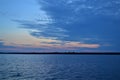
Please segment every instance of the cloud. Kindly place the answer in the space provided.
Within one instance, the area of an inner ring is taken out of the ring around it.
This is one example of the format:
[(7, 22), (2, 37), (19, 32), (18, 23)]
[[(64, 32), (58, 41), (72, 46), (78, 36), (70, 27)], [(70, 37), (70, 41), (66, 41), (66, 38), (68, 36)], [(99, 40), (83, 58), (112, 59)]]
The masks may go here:
[[(30, 44), (26, 44), (14, 43), (15, 42), (11, 43), (7, 42), (7, 43), (4, 41), (0, 41), (0, 52), (44, 52), (48, 50), (46, 49), (41, 47), (37, 47), (37, 45), (35, 48), (35, 45)], [(50, 51), (50, 50), (49, 49), (49, 51)], [(33, 46), (34, 46), (34, 47), (33, 47)]]
[(4, 41), (2, 40), (4, 39), (0, 39), (0, 42)]
[(64, 21), (68, 21), (72, 18), (76, 19), (77, 17), (77, 20), (80, 16), (95, 15), (112, 15), (116, 16), (116, 14), (117, 12), (119, 16), (120, 12), (120, 8), (119, 10), (120, 5), (120, 1), (118, 0), (102, 0), (96, 1), (98, 0), (93, 0), (92, 2), (89, 0), (64, 0), (66, 1), (62, 0), (58, 1), (54, 0), (48, 1), (50, 0), (39, 0), (39, 4), (41, 5), (41, 9), (45, 11), (46, 11), (46, 13), (56, 20), (58, 20), (58, 22)]
[(92, 44), (88, 43), (90, 44), (84, 43), (73, 41), (66, 41), (51, 39), (44, 38), (38, 39), (36, 38), (35, 42), (32, 42), (31, 39), (26, 43), (27, 42), (21, 42), (20, 40), (18, 44), (18, 42), (4, 41), (0, 42), (0, 51), (15, 51), (13, 52), (17, 51), (21, 51), (19, 52), (26, 51), (39, 52), (46, 51), (44, 52), (49, 51), (66, 51), (77, 50), (85, 48), (89, 48), (93, 49), (98, 48), (102, 45), (98, 44)]
[(23, 24), (22, 28), (31, 29), (30, 33), (31, 35), (36, 37), (39, 38), (44, 37), (48, 38), (61, 39), (65, 37), (68, 37), (68, 35), (64, 34), (68, 31), (62, 28), (57, 26), (57, 27), (52, 24), (49, 23), (43, 24), (36, 21), (36, 22), (21, 20), (13, 20), (17, 22), (19, 22), (22, 26)]
[[(119, 24), (120, 19), (118, 20), (112, 18), (116, 17), (119, 18), (120, 16), (120, 8), (119, 10), (120, 5), (120, 1), (118, 0), (91, 0), (57, 0), (38, 0), (38, 3), (40, 7), (40, 10), (38, 10), (42, 13), (37, 19), (33, 20), (26, 20), (28, 19), (23, 20), (17, 19), (11, 21), (17, 22), (21, 25), (20, 28), (23, 28), (28, 30), (31, 37), (33, 38), (28, 38), (28, 36), (26, 37), (27, 36), (21, 37), (25, 40), (20, 40), (20, 37), (14, 40), (8, 41), (0, 40), (0, 44), (1, 50), (4, 49), (15, 50), (13, 49), (19, 50), (17, 49), (25, 50), (23, 49), (30, 50), (45, 51), (54, 50), (52, 51), (59, 50), (78, 50), (83, 48), (88, 49), (88, 48), (92, 49), (101, 48), (103, 45), (101, 41), (101, 38), (112, 40), (111, 43), (116, 43), (117, 45), (119, 41), (118, 40), (119, 34), (116, 32), (119, 32), (119, 28), (120, 22)], [(0, 11), (0, 15), (3, 15), (3, 12)], [(90, 36), (93, 35), (93, 37)], [(104, 43), (106, 42), (104, 41), (103, 41)]]
[(77, 49), (82, 48), (96, 48), (100, 47), (100, 44), (96, 44), (88, 43), (90, 44), (84, 43), (83, 43), (75, 41), (67, 41), (52, 39), (53, 38), (49, 39), (45, 37), (42, 38), (38, 39), (36, 39), (36, 42), (32, 42), (31, 40), (26, 43), (26, 42), (19, 43), (15, 42), (4, 42), (4, 45), (9, 46), (17, 47), (26, 48), (34, 48), (49, 49), (70, 49), (68, 48), (72, 49), (76, 49), (75, 48)]
[(66, 48), (65, 49), (67, 48), (70, 49), (68, 48), (73, 49), (86, 48), (97, 48), (101, 46), (98, 44), (90, 44), (77, 42), (69, 41), (65, 41), (63, 45), (63, 43), (60, 44), (60, 46), (55, 46), (58, 48), (62, 48), (62, 49)]
[(57, 26), (53, 28), (54, 27), (51, 27), (49, 28), (48, 24), (38, 24), (34, 22), (24, 21), (18, 20), (14, 20), (22, 24), (23, 25), (23, 29), (24, 28), (32, 29), (32, 31), (30, 31), (30, 34), (35, 37), (40, 39), (39, 40), (37, 43), (37, 45), (33, 44), (28, 45), (20, 44), (15, 44), (13, 45), (18, 45), (24, 47), (30, 47), (37, 48), (50, 49), (54, 49), (52, 50), (57, 49), (69, 50), (73, 49), (71, 50), (82, 48), (96, 48), (100, 47), (100, 44), (96, 44), (92, 43), (91, 44), (83, 43), (76, 41), (71, 41), (62, 39), (62, 38), (67, 37), (69, 36), (62, 33), (68, 32), (67, 31), (61, 28), (58, 28)]
[[(12, 20), (16, 22), (17, 22), (22, 25), (20, 28), (23, 28), (31, 30), (29, 31), (30, 35), (35, 37), (39, 39), (39, 44), (38, 41), (36, 45), (34, 44), (27, 45), (21, 44), (21, 46), (26, 47), (40, 48), (49, 49), (72, 49), (89, 48), (99, 48), (101, 45), (98, 43), (87, 43), (85, 42), (83, 43), (79, 41), (79, 37), (83, 34), (80, 33), (84, 33), (86, 34), (87, 31), (85, 27), (85, 30), (86, 32), (82, 32), (81, 27), (82, 26), (84, 26), (82, 22), (88, 15), (92, 15), (95, 7), (90, 4), (85, 0), (77, 1), (79, 0), (58, 0), (60, 1), (52, 0), (39, 0), (40, 10), (41, 12), (41, 9), (44, 13), (44, 15), (35, 20), (29, 21), (31, 20)], [(40, 40), (44, 39), (47, 41), (42, 41)], [(48, 42), (48, 40), (52, 40), (52, 42)], [(15, 44), (13, 45), (17, 45), (19, 44)], [(94, 3), (95, 5), (95, 2)], [(44, 16), (46, 17), (43, 17)]]
[[(83, 35), (88, 35), (89, 38), (89, 35), (94, 35), (99, 34), (98, 32), (102, 32), (103, 27), (105, 27), (105, 29), (104, 30), (109, 32), (107, 28), (112, 26), (112, 28), (114, 24), (113, 21), (116, 21), (112, 18), (118, 18), (120, 15), (120, 8), (119, 10), (120, 5), (120, 1), (118, 0), (102, 0), (96, 1), (98, 0), (93, 0), (92, 2), (89, 0), (58, 0), (60, 1), (52, 0), (39, 0), (39, 5), (41, 5), (41, 6), (40, 10), (42, 10), (46, 12), (46, 15), (50, 16), (50, 17), (53, 22), (51, 24), (55, 26), (55, 27), (59, 27), (58, 26), (68, 31), (67, 33), (66, 33), (69, 37), (65, 37), (64, 40), (73, 40), (73, 38), (71, 38), (71, 36), (75, 36), (74, 37), (74, 40), (78, 40), (76, 38), (81, 37)], [(112, 25), (108, 23), (113, 23), (113, 24)], [(99, 29), (101, 30), (98, 30)]]
[[(40, 7), (40, 11), (42, 11), (44, 13), (43, 16), (40, 16), (39, 19), (33, 21), (25, 20), (13, 20), (16, 21), (23, 25), (22, 28), (30, 29), (31, 30), (30, 33), (31, 35), (36, 37), (39, 38), (44, 37), (48, 38), (61, 39), (69, 39), (71, 35), (77, 37), (84, 33), (84, 35), (88, 33), (86, 28), (84, 29), (82, 28), (89, 25), (93, 26), (97, 26), (98, 25), (93, 25), (94, 23), (91, 24), (86, 23), (93, 20), (94, 21), (99, 21), (96, 23), (101, 22), (96, 19), (91, 19), (90, 17), (94, 18), (95, 17), (99, 15), (112, 15), (116, 16), (116, 14), (118, 14), (117, 17), (118, 16), (120, 12), (119, 5), (120, 4), (118, 0), (110, 1), (106, 0), (102, 0), (98, 1), (94, 0), (92, 2), (88, 0), (62, 0), (58, 1), (54, 0), (38, 0)], [(89, 31), (90, 31), (89, 27), (87, 27)], [(79, 29), (81, 31), (78, 31)], [(89, 24), (87, 25), (85, 24)], [(76, 30), (77, 28), (78, 30)]]
[(4, 41), (0, 41), (0, 51), (4, 52), (5, 50), (5, 52), (8, 51), (14, 51), (15, 49), (16, 48), (12, 46), (8, 46), (4, 44)]

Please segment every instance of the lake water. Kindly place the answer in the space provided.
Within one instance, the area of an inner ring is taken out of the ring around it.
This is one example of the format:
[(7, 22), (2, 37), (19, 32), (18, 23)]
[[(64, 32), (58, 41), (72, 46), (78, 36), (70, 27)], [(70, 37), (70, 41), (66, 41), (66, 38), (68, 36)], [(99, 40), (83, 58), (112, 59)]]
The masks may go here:
[(17, 54), (0, 54), (0, 80), (120, 80), (120, 56), (118, 55), (67, 55), (63, 54), (61, 55), (57, 54), (45, 55), (35, 55)]

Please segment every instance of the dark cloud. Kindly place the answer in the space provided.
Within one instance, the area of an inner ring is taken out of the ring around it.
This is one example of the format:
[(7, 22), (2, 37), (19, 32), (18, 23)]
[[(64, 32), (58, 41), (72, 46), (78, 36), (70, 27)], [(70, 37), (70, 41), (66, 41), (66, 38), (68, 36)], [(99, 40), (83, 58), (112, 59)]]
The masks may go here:
[[(41, 5), (41, 9), (47, 13), (52, 19), (55, 22), (51, 24), (54, 25), (56, 27), (60, 26), (61, 27), (68, 31), (67, 35), (68, 35), (71, 37), (67, 37), (63, 39), (66, 40), (80, 40), (79, 37), (83, 36), (88, 37), (92, 35), (96, 35), (92, 37), (95, 38), (96, 38), (96, 36), (101, 38), (105, 37), (109, 36), (109, 37), (117, 36), (119, 35), (115, 33), (118, 32), (119, 32), (118, 29), (120, 24), (119, 23), (120, 20), (118, 18), (120, 15), (120, 8), (119, 10), (120, 5), (120, 1), (118, 0), (102, 0), (96, 1), (98, 0), (92, 0), (92, 3), (91, 0), (58, 0), (60, 1), (52, 0), (39, 0), (39, 4)], [(72, 37), (71, 36), (74, 36), (74, 38)], [(106, 33), (107, 31), (107, 35)], [(114, 37), (116, 38), (118, 37)], [(114, 27), (115, 26), (117, 27)], [(101, 36), (102, 34), (102, 37)]]
[(115, 40), (117, 42), (114, 44), (118, 43), (118, 39), (119, 35), (116, 33), (119, 33), (119, 29), (120, 22), (119, 24), (120, 19), (118, 18), (120, 15), (120, 8), (119, 10), (120, 5), (120, 1), (118, 0), (98, 0), (100, 1), (94, 0), (57, 0), (59, 1), (53, 0), (38, 0), (40, 6), (40, 10), (44, 11), (46, 14), (47, 18), (45, 18), (41, 16), (35, 21), (34, 22), (21, 20), (15, 20), (24, 26), (21, 27), (23, 28), (35, 30), (30, 32), (31, 35), (36, 37), (39, 38), (43, 37), (56, 39), (70, 41), (80, 41), (82, 37), (83, 38), (98, 38), (97, 41), (95, 40), (97, 39), (92, 40), (88, 40), (87, 42), (92, 43), (98, 43), (100, 42), (98, 39), (110, 39), (106, 41), (108, 43), (111, 38), (113, 44)]
[(53, 18), (51, 19), (55, 19), (55, 21), (60, 23), (60, 22), (64, 23), (68, 22), (72, 22), (72, 23), (77, 21), (81, 21), (81, 17), (86, 17), (87, 15), (87, 17), (91, 15), (98, 15), (96, 14), (103, 15), (119, 15), (120, 11), (119, 6), (120, 8), (120, 1), (118, 0), (102, 0), (96, 1), (98, 0), (92, 0), (92, 3), (91, 0), (58, 0), (60, 1), (52, 0), (39, 0), (39, 4), (42, 5), (41, 9), (45, 11), (47, 11), (45, 12)]

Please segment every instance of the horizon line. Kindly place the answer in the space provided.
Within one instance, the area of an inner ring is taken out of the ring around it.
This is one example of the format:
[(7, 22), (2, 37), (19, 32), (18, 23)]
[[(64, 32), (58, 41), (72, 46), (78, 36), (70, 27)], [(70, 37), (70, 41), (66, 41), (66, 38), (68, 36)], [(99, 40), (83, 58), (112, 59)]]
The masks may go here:
[(0, 54), (62, 54), (60, 55), (65, 54), (72, 54), (75, 55), (73, 54), (77, 55), (76, 54), (80, 55), (78, 54), (83, 55), (120, 55), (120, 52), (0, 52)]

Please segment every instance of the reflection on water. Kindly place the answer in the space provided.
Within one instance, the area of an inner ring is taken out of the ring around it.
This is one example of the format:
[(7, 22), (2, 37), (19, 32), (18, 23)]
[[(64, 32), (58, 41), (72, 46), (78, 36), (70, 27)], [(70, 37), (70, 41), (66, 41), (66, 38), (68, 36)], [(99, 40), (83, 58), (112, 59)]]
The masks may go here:
[(53, 55), (22, 55), (24, 54), (15, 55), (1, 54), (0, 57), (0, 80), (120, 80), (120, 56), (118, 55), (63, 55), (57, 55), (59, 54)]

